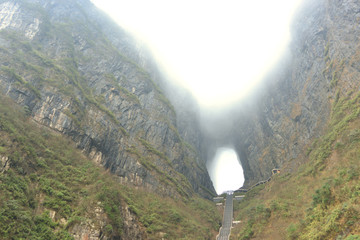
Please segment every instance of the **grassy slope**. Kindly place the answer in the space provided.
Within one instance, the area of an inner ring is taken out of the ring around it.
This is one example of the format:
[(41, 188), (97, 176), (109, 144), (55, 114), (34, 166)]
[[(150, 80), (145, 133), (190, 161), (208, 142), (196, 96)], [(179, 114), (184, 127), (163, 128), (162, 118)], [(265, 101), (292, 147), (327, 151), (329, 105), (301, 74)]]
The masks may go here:
[[(10, 157), (10, 169), (0, 174), (0, 236), (5, 239), (72, 239), (68, 232), (76, 223), (83, 222), (92, 217), (92, 211), (99, 201), (107, 216), (106, 226), (103, 230), (109, 236), (122, 234), (123, 220), (121, 216), (121, 205), (129, 205), (130, 211), (136, 215), (147, 233), (149, 239), (158, 239), (159, 233), (164, 232), (166, 239), (209, 239), (214, 237), (221, 221), (221, 217), (211, 202), (195, 197), (176, 200), (162, 197), (145, 191), (119, 185), (115, 178), (83, 156), (71, 141), (53, 132), (32, 123), (23, 111), (7, 98), (0, 97), (0, 157)], [(49, 211), (56, 211), (55, 219), (49, 218)]]
[[(91, 106), (95, 109), (107, 115), (108, 119), (116, 125), (125, 137), (129, 137), (129, 133), (119, 122), (118, 118), (121, 113), (115, 113), (109, 109), (110, 100), (105, 100), (106, 96), (104, 94), (96, 93), (89, 85), (83, 74), (79, 72), (77, 65), (81, 62), (90, 61), (87, 56), (78, 51), (74, 51), (73, 39), (65, 37), (64, 44), (65, 57), (60, 55), (56, 57), (48, 56), (47, 50), (39, 43), (35, 41), (30, 41), (14, 31), (2, 30), (0, 33), (0, 37), (9, 42), (9, 47), (0, 47), (0, 54), (3, 60), (0, 63), (0, 77), (13, 79), (17, 88), (23, 91), (27, 90), (33, 93), (37, 98), (41, 99), (41, 94), (39, 89), (45, 88), (50, 88), (55, 92), (71, 103), (70, 108), (61, 111), (71, 119), (79, 131), (83, 131), (85, 124), (94, 121), (86, 114), (86, 106)], [(180, 195), (184, 195), (186, 191), (191, 192), (191, 186), (188, 180), (180, 173), (174, 171), (172, 177), (160, 167), (153, 164), (154, 157), (156, 158), (160, 157), (161, 161), (165, 163), (169, 161), (165, 154), (155, 149), (157, 152), (152, 151), (144, 141), (138, 141), (148, 150), (149, 154), (145, 157), (139, 158), (144, 167), (151, 171), (162, 182), (173, 187)], [(150, 81), (155, 89), (157, 97), (163, 102), (171, 109), (173, 108), (169, 101), (165, 101), (160, 88), (154, 83), (145, 71), (139, 66), (113, 49), (111, 44), (104, 40), (104, 46), (100, 47), (94, 48), (94, 54), (107, 55), (111, 51), (122, 57), (124, 62), (127, 62), (138, 70), (138, 75), (143, 75), (144, 81)], [(124, 100), (134, 105), (141, 105), (138, 97), (130, 92), (116, 79), (112, 73), (105, 73), (103, 77), (116, 89)], [(60, 36), (71, 36), (71, 32), (76, 30), (65, 24), (59, 24), (52, 27), (49, 35)], [(175, 133), (181, 143), (181, 148), (184, 150), (192, 151), (192, 147), (181, 138), (176, 129), (164, 115), (164, 119), (156, 119), (167, 124), (171, 130)], [(190, 157), (184, 163), (189, 168), (193, 168), (199, 171), (206, 171), (203, 167), (198, 164), (195, 159)], [(209, 190), (204, 188), (203, 190), (209, 193), (210, 197), (213, 193)], [(142, 151), (136, 148), (131, 150), (134, 153)], [(91, 34), (87, 32), (86, 36)]]
[(360, 121), (359, 117), (360, 111), (360, 93), (350, 92), (341, 98), (338, 90), (333, 101), (332, 114), (324, 135), (320, 138), (316, 139), (308, 151), (308, 162), (291, 174), (287, 173), (282, 173), (274, 177), (270, 183), (260, 186), (249, 192), (244, 200), (235, 206), (235, 218), (242, 221), (232, 232), (232, 239), (355, 239), (360, 239), (360, 185), (359, 181), (360, 171)]

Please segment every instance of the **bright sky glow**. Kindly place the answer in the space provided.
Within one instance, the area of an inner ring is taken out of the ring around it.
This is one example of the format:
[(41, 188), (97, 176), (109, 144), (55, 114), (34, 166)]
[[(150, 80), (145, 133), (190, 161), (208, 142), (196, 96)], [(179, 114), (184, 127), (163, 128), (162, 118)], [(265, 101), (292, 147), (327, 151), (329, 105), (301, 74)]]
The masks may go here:
[[(162, 69), (171, 79), (191, 91), (203, 109), (217, 110), (240, 100), (246, 96), (262, 79), (284, 52), (290, 40), (289, 26), (294, 12), (302, 0), (256, 0), (252, 1), (238, 0), (125, 0), (90, 0), (96, 5), (107, 13), (121, 26), (131, 33), (140, 41), (149, 47)], [(218, 193), (239, 188), (243, 183), (243, 171), (240, 165), (235, 152), (230, 149), (219, 149), (214, 161), (208, 160), (208, 169), (215, 188)]]
[(213, 161), (209, 161), (209, 166), (208, 166), (210, 178), (212, 179), (216, 192), (219, 194), (229, 190), (237, 190), (243, 185), (244, 181), (243, 170), (239, 162), (238, 156), (234, 150), (230, 148), (219, 148), (216, 153), (215, 157)]
[(113, 19), (143, 42), (150, 48), (160, 64), (172, 79), (188, 88), (203, 107), (220, 107), (237, 101), (246, 95), (261, 79), (276, 61), (283, 51), (289, 40), (289, 22), (294, 11), (300, 0), (258, 0), (250, 1), (228, 0), (172, 0), (91, 0), (94, 4), (109, 14)]

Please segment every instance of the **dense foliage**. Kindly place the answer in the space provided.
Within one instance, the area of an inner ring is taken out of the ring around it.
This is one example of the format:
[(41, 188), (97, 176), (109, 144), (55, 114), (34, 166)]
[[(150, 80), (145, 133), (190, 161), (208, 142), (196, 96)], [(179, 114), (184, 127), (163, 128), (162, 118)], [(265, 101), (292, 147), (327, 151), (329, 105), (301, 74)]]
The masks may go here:
[(335, 239), (360, 239), (360, 219), (359, 215), (360, 189), (359, 179), (360, 175), (360, 118), (360, 93), (351, 92), (341, 98), (338, 91), (333, 102), (331, 118), (328, 127), (323, 136), (315, 140), (308, 150), (308, 161), (294, 173), (284, 173), (274, 177), (272, 181), (265, 186), (261, 186), (248, 193), (244, 201), (236, 205), (236, 218), (243, 221), (233, 233), (232, 239), (249, 239), (253, 238), (262, 239)]
[(127, 205), (136, 218), (149, 239), (158, 239), (160, 235), (166, 239), (211, 239), (216, 233), (222, 220), (213, 203), (195, 196), (176, 200), (163, 197), (145, 190), (120, 185), (114, 176), (108, 174), (105, 170), (89, 160), (78, 150), (72, 141), (43, 127), (34, 124), (26, 114), (26, 110), (21, 110), (9, 99), (1, 97), (0, 102), (0, 158), (7, 159), (5, 168), (0, 168), (0, 236), (4, 239), (73, 239), (70, 233), (74, 227), (94, 220), (94, 209), (100, 207), (106, 215), (106, 222), (102, 229), (103, 233), (109, 237), (122, 235), (124, 226), (124, 207)]

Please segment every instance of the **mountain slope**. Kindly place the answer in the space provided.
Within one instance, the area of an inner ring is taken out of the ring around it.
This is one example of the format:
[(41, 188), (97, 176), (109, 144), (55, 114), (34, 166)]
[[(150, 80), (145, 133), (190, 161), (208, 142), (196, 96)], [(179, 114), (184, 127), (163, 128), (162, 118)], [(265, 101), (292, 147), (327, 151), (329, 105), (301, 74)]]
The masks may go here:
[(43, 0), (17, 0), (15, 1), (1, 1), (0, 44), (0, 91), (13, 99), (19, 104), (26, 107), (35, 121), (71, 137), (88, 156), (118, 176), (122, 183), (144, 187), (169, 196), (191, 196), (195, 191), (209, 198), (214, 192), (211, 181), (206, 171), (205, 164), (191, 146), (185, 142), (178, 132), (174, 108), (159, 87), (157, 82), (161, 82), (150, 58), (146, 57), (144, 51), (137, 46), (136, 42), (100, 12), (88, 0), (51, 2)]
[(331, 107), (338, 95), (342, 96), (348, 94), (351, 88), (355, 93), (359, 86), (358, 76), (360, 69), (357, 63), (359, 50), (358, 37), (360, 30), (357, 23), (359, 5), (357, 1), (304, 1), (303, 5), (297, 14), (292, 25), (292, 41), (289, 52), (277, 68), (265, 79), (263, 87), (253, 101), (238, 108), (233, 127), (232, 141), (239, 154), (245, 172), (246, 186), (252, 185), (271, 176), (271, 169), (287, 166), (288, 171), (296, 170), (307, 159), (306, 150), (316, 138), (322, 136), (327, 128), (331, 114)]
[(307, 1), (295, 22), (295, 35), (292, 47), (293, 52), (290, 73), (282, 72), (287, 78), (281, 79), (273, 84), (256, 114), (254, 123), (249, 123), (255, 130), (246, 140), (252, 142), (244, 151), (248, 153), (248, 161), (254, 161), (249, 168), (259, 167), (249, 176), (249, 180), (271, 175), (270, 168), (281, 167), (281, 173), (274, 176), (269, 183), (257, 187), (247, 193), (244, 201), (236, 205), (235, 219), (242, 221), (233, 232), (232, 239), (360, 239), (359, 198), (359, 142), (360, 104), (359, 100), (360, 72), (359, 62), (360, 50), (358, 39), (360, 29), (358, 23), (360, 5), (358, 1)]
[(119, 184), (118, 177), (111, 174), (83, 154), (70, 139), (33, 121), (28, 110), (19, 108), (11, 99), (0, 96), (0, 233), (1, 239), (155, 239), (161, 238), (170, 239), (212, 239), (216, 234), (222, 218), (213, 203), (196, 196), (174, 200), (145, 189), (137, 189)]
[(246, 194), (244, 201), (237, 205), (236, 219), (243, 221), (233, 232), (233, 239), (356, 239), (360, 237), (359, 201), (360, 159), (359, 151), (360, 101), (360, 94), (358, 92), (340, 97), (333, 103), (330, 121), (323, 136), (317, 139), (307, 151), (307, 161), (296, 171), (289, 173), (285, 172), (273, 177), (272, 181), (265, 185), (261, 185)]

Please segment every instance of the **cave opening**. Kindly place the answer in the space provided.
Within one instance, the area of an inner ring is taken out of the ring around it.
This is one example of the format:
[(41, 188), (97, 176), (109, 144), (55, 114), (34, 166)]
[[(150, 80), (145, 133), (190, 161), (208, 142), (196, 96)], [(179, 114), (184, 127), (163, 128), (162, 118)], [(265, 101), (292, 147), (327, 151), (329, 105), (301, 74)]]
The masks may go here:
[(227, 191), (236, 190), (243, 186), (244, 182), (244, 176), (243, 169), (241, 165), (240, 160), (236, 152), (233, 148), (229, 147), (221, 147), (216, 150), (214, 157), (208, 162), (207, 166), (210, 177), (214, 185), (215, 191), (216, 189), (217, 194), (221, 194)]

